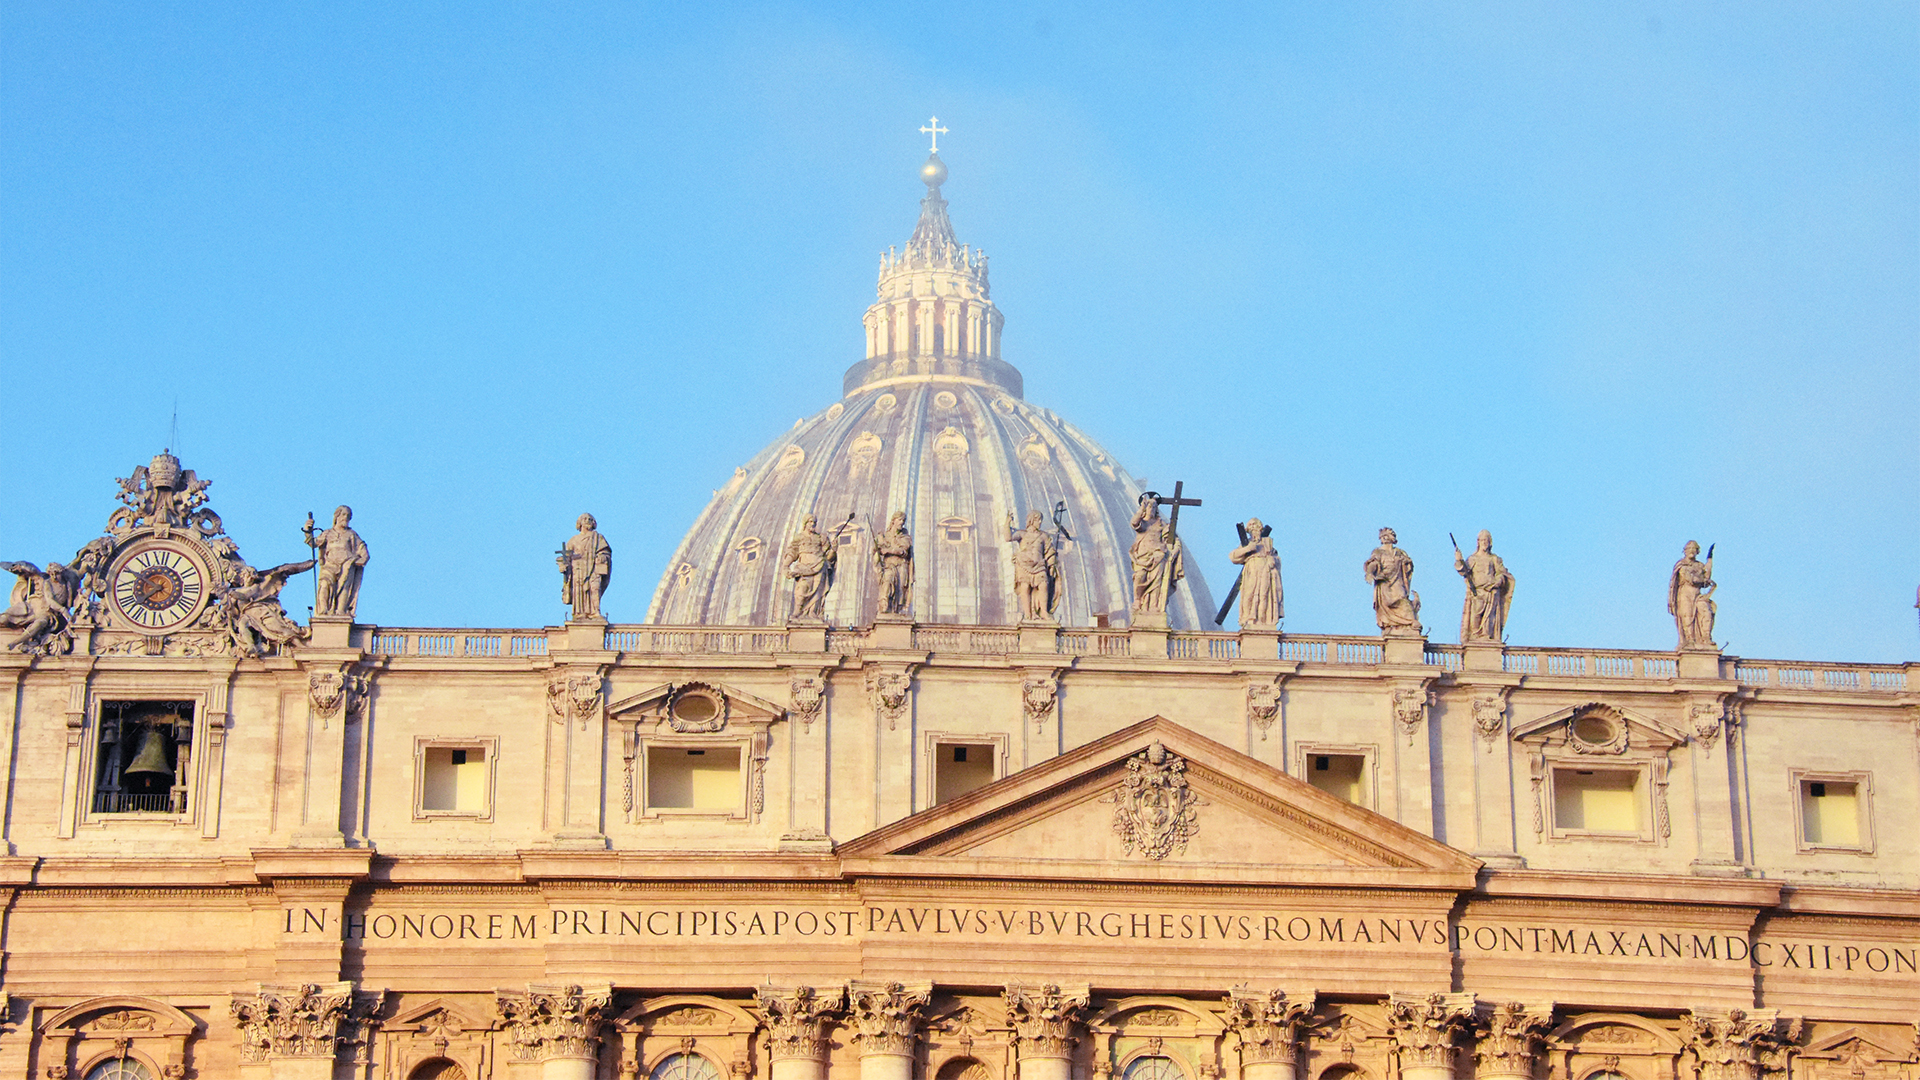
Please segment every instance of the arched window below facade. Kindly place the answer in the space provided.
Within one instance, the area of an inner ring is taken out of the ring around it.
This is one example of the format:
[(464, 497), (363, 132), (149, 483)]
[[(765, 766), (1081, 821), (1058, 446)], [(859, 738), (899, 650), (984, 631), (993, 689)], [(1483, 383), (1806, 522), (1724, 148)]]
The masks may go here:
[(1123, 1074), (1123, 1080), (1186, 1080), (1185, 1074), (1172, 1059), (1164, 1056), (1144, 1056), (1135, 1059), (1128, 1064)]
[(98, 1063), (86, 1073), (84, 1080), (153, 1080), (152, 1074), (140, 1059), (123, 1056)]
[(718, 1068), (706, 1057), (691, 1053), (673, 1053), (662, 1059), (649, 1073), (649, 1080), (721, 1080)]

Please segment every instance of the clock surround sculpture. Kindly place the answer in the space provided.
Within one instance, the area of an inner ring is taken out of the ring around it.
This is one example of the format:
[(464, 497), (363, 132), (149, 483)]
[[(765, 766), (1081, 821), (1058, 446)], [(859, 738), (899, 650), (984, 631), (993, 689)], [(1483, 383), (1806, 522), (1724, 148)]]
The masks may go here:
[[(282, 652), (306, 639), (309, 631), (289, 617), (278, 598), (288, 579), (315, 566), (314, 560), (285, 563), (263, 570), (248, 564), (206, 500), (209, 485), (166, 449), (118, 482), (120, 506), (109, 516), (104, 535), (87, 542), (66, 565), (52, 561), (44, 572), (26, 561), (0, 564), (17, 577), (9, 607), (0, 616), (0, 628), (18, 632), (6, 647), (11, 651), (51, 656), (76, 652), (255, 657)], [(366, 546), (361, 542), (347, 603), (350, 615)]]

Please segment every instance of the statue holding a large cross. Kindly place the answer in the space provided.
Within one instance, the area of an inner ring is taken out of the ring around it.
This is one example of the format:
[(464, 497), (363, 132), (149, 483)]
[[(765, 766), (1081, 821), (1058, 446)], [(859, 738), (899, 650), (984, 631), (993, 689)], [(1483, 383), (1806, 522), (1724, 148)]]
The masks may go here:
[[(1201, 500), (1182, 498), (1184, 482), (1176, 482), (1174, 494), (1167, 498), (1154, 491), (1143, 492), (1131, 523), (1137, 535), (1129, 553), (1133, 574), (1133, 614), (1164, 618), (1170, 593), (1175, 583), (1183, 579), (1182, 546), (1177, 534), (1178, 513), (1182, 506), (1201, 506)], [(1170, 518), (1162, 520), (1159, 511), (1162, 506), (1172, 507)]]

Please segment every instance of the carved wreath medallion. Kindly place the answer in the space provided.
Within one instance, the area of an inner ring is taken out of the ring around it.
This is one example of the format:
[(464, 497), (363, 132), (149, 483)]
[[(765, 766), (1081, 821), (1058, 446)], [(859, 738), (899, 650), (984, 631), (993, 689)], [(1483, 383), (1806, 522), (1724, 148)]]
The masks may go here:
[(1187, 843), (1197, 832), (1197, 807), (1205, 803), (1191, 788), (1186, 777), (1186, 761), (1166, 750), (1157, 740), (1148, 749), (1127, 760), (1127, 775), (1109, 800), (1115, 803), (1114, 830), (1129, 853), (1136, 849), (1146, 858), (1158, 860), (1185, 849)]

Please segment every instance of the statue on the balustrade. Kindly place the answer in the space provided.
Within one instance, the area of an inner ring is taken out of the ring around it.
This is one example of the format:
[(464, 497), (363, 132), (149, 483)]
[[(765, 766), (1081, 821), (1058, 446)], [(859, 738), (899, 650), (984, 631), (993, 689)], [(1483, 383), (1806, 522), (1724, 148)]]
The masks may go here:
[(1185, 576), (1181, 562), (1181, 542), (1159, 513), (1160, 502), (1154, 492), (1143, 493), (1131, 524), (1137, 534), (1129, 554), (1133, 575), (1133, 612), (1137, 614), (1164, 614), (1172, 585)]
[(1675, 617), (1679, 649), (1715, 649), (1712, 638), (1717, 603), (1710, 597), (1717, 585), (1712, 579), (1713, 546), (1708, 547), (1704, 563), (1698, 559), (1701, 550), (1698, 543), (1690, 540), (1684, 546), (1682, 559), (1675, 564), (1670, 575), (1668, 595), (1668, 611)]
[(234, 582), (220, 593), (215, 603), (216, 619), (225, 626), (235, 653), (255, 659), (273, 648), (278, 649), (308, 636), (308, 630), (291, 621), (278, 599), (289, 577), (315, 567), (313, 559), (279, 565), (263, 572), (242, 563), (235, 571)]
[(1255, 517), (1238, 527), (1241, 544), (1229, 553), (1230, 561), (1243, 569), (1216, 622), (1222, 622), (1236, 591), (1240, 602), (1240, 628), (1251, 630), (1273, 630), (1284, 616), (1283, 590), (1280, 559), (1270, 538), (1271, 528)]
[(1364, 575), (1373, 588), (1373, 603), (1378, 626), (1385, 635), (1418, 635), (1421, 631), (1419, 616), (1420, 601), (1417, 593), (1411, 589), (1411, 579), (1414, 569), (1413, 560), (1397, 546), (1397, 535), (1392, 528), (1382, 528), (1379, 533), (1380, 546), (1373, 551), (1364, 565)]
[(62, 652), (69, 641), (70, 609), (84, 600), (84, 574), (72, 568), (53, 561), (44, 572), (30, 562), (0, 562), (0, 568), (17, 575), (9, 605), (0, 615), (0, 629), (18, 630), (20, 634), (6, 647), (23, 652)]
[(1465, 580), (1467, 589), (1463, 605), (1460, 640), (1463, 644), (1473, 642), (1502, 642), (1516, 581), (1505, 566), (1503, 560), (1492, 552), (1490, 531), (1483, 530), (1478, 533), (1475, 552), (1469, 556), (1463, 556), (1456, 542), (1454, 568)]
[(1009, 512), (1006, 523), (1012, 545), (1013, 586), (1022, 621), (1044, 622), (1052, 619), (1059, 596), (1059, 571), (1057, 542), (1051, 532), (1042, 527), (1044, 519), (1040, 511), (1030, 510), (1023, 528), (1015, 529), (1013, 515)]
[(591, 513), (583, 513), (576, 521), (577, 531), (557, 553), (557, 564), (563, 579), (562, 601), (572, 606), (572, 620), (593, 619), (601, 617), (601, 598), (611, 576), (611, 546), (597, 530), (597, 521)]
[(352, 510), (343, 504), (334, 511), (332, 527), (316, 534), (313, 518), (310, 514), (303, 529), (308, 546), (314, 550), (316, 558), (317, 597), (314, 615), (353, 617), (357, 608), (357, 598), (363, 571), (369, 557), (369, 549), (363, 539), (350, 526)]
[(788, 540), (782, 560), (783, 572), (793, 581), (791, 617), (797, 621), (823, 622), (826, 595), (832, 584), (837, 562), (837, 547), (834, 541), (817, 530), (815, 516), (809, 513), (803, 520), (801, 528)]
[(907, 518), (905, 511), (895, 511), (889, 518), (886, 530), (873, 538), (874, 557), (879, 579), (880, 612), (890, 615), (910, 615), (912, 608), (911, 592), (914, 579), (913, 541), (905, 526)]

